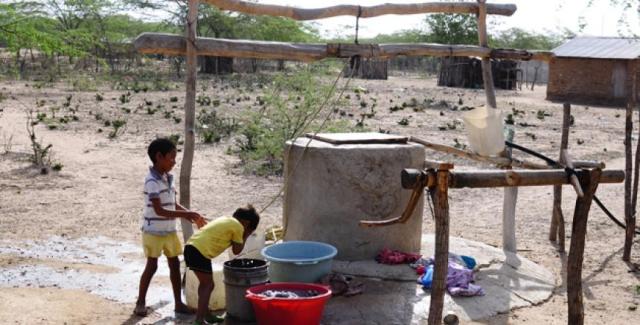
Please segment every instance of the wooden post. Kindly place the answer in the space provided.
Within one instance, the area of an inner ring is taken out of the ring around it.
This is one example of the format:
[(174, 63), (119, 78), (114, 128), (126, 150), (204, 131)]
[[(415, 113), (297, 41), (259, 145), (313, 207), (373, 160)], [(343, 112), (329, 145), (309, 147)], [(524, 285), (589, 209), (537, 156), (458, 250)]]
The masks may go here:
[[(634, 171), (633, 179), (634, 179), (632, 191), (632, 215), (636, 216), (637, 207), (637, 203), (638, 189), (640, 178), (640, 164), (639, 166), (640, 158), (640, 141), (638, 141), (636, 149)], [(630, 98), (633, 102), (633, 107), (637, 106), (637, 83), (638, 63), (639, 61), (635, 61), (634, 68), (632, 72), (632, 93)], [(640, 118), (640, 109), (638, 112)], [(640, 131), (639, 133), (639, 140), (640, 138)]]
[(577, 197), (575, 208), (572, 229), (572, 234), (567, 265), (567, 280), (568, 318), (568, 324), (573, 325), (582, 325), (584, 321), (583, 296), (582, 293), (582, 267), (588, 216), (591, 204), (597, 188), (602, 171), (601, 169), (597, 168), (589, 171), (583, 171), (579, 173), (580, 181), (584, 190), (584, 197)]
[[(180, 173), (180, 204), (186, 208), (190, 208), (190, 184), (195, 142), (195, 108), (196, 86), (197, 68), (196, 37), (198, 10), (198, 0), (189, 0), (186, 28), (187, 43), (186, 46), (186, 62), (187, 70), (186, 74), (185, 121), (185, 136), (182, 163)], [(191, 223), (185, 219), (181, 219), (181, 224), (183, 232), (183, 238), (185, 242), (190, 238), (193, 233), (193, 228)]]
[(436, 185), (430, 188), (430, 195), (434, 202), (434, 211), (436, 227), (435, 244), (435, 263), (428, 320), (429, 325), (441, 324), (444, 302), (444, 297), (446, 289), (446, 282), (448, 270), (449, 240), (449, 212), (448, 199), (449, 167), (453, 166), (444, 164), (437, 169), (437, 180)]
[[(635, 233), (635, 206), (637, 203), (637, 176), (637, 171), (634, 175), (636, 179), (633, 192), (632, 194), (632, 176), (631, 172), (633, 163), (632, 158), (632, 142), (631, 135), (633, 131), (632, 118), (633, 111), (636, 105), (636, 91), (637, 91), (635, 67), (636, 67), (635, 61), (632, 60), (627, 63), (627, 96), (626, 113), (625, 136), (625, 156), (626, 160), (625, 171), (626, 175), (625, 182), (625, 204), (624, 208), (625, 214), (626, 232), (623, 256), (623, 261), (630, 261), (631, 250)], [(638, 161), (636, 158), (636, 172)], [(640, 141), (638, 145), (640, 146)]]
[[(492, 72), (491, 61), (490, 57), (482, 57), (482, 65), (483, 81), (488, 107), (497, 108)], [(481, 47), (488, 48), (486, 19), (487, 11), (486, 4), (486, 0), (478, 0), (478, 22), (479, 44)]]
[[(515, 214), (517, 198), (517, 187), (509, 187), (504, 189), (503, 210), (503, 248), (509, 251), (516, 252), (515, 225)], [(481, 62), (483, 77), (483, 83), (485, 91), (487, 105), (492, 108), (497, 108), (492, 71), (491, 60), (489, 57), (483, 57)], [(486, 0), (477, 0), (478, 4), (478, 25), (479, 43), (480, 47), (487, 48), (488, 46), (486, 18), (487, 14)], [(509, 152), (505, 152), (508, 158), (510, 158)]]
[[(502, 230), (503, 240), (503, 249), (510, 252), (517, 253), (517, 242), (515, 234), (516, 228), (515, 218), (517, 194), (518, 194), (518, 187), (508, 187), (504, 189), (503, 210)], [(507, 140), (511, 142), (513, 141), (514, 133), (514, 129), (508, 129), (508, 133)], [(506, 156), (511, 159), (512, 153), (511, 148), (506, 148)], [(504, 169), (511, 169), (510, 166)]]
[[(565, 235), (564, 222), (564, 218), (561, 205), (562, 201), (562, 186), (558, 185), (553, 187), (553, 205), (552, 216), (549, 235), (549, 240), (555, 242), (559, 234), (559, 251), (564, 252)], [(562, 151), (568, 149), (568, 138), (569, 134), (571, 105), (568, 103), (564, 103), (563, 108), (563, 114), (559, 160), (562, 164)]]

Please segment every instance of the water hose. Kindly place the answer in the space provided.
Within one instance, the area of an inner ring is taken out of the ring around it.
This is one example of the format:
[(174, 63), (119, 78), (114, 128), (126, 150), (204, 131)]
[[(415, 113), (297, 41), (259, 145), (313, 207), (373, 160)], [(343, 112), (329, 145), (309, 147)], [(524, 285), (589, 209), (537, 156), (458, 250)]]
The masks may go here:
[[(505, 141), (505, 145), (509, 147), (523, 152), (529, 154), (542, 160), (546, 162), (550, 166), (555, 167), (564, 168), (568, 175), (575, 174), (575, 169), (568, 167), (564, 166), (557, 161), (550, 158), (540, 153), (533, 150), (516, 144), (509, 141)], [(593, 199), (603, 212), (616, 224), (622, 228), (626, 229), (626, 225), (614, 216), (602, 202), (594, 195)], [(635, 234), (640, 234), (640, 231), (635, 230)]]

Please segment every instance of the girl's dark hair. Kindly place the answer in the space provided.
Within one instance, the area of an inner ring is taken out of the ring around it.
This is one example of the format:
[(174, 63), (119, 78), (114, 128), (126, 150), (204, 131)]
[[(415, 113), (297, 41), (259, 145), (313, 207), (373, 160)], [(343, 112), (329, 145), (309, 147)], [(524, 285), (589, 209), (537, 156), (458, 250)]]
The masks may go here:
[(150, 144), (147, 151), (150, 159), (155, 164), (156, 157), (157, 153), (161, 153), (163, 156), (176, 149), (175, 143), (166, 138), (158, 138), (153, 141)]
[(245, 207), (239, 208), (233, 213), (233, 217), (239, 220), (245, 220), (249, 222), (249, 227), (251, 230), (255, 230), (259, 224), (260, 218), (259, 214), (258, 214), (253, 206), (249, 204)]

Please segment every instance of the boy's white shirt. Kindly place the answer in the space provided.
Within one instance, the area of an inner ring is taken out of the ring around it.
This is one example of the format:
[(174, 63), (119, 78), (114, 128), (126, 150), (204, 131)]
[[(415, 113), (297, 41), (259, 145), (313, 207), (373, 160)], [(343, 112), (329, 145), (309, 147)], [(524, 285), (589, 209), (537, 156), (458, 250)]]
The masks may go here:
[(155, 213), (151, 199), (155, 198), (159, 198), (163, 209), (173, 211), (175, 211), (176, 199), (176, 192), (173, 180), (173, 175), (167, 173), (160, 175), (156, 170), (151, 167), (148, 174), (145, 179), (144, 189), (145, 203), (143, 214), (141, 230), (146, 233), (157, 235), (165, 235), (177, 232), (176, 220), (172, 218), (166, 218), (159, 216)]

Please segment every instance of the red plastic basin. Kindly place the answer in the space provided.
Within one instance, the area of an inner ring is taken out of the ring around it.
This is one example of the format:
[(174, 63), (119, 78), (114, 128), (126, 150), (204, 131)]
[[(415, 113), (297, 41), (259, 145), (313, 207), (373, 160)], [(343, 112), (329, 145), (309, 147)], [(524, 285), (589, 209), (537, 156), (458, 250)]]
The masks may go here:
[[(313, 325), (320, 324), (323, 310), (326, 302), (331, 296), (331, 291), (328, 287), (316, 284), (302, 283), (272, 283), (270, 284), (255, 286), (248, 289), (246, 297), (252, 303), (255, 313), (258, 325)], [(292, 299), (288, 298), (273, 298), (263, 297), (258, 294), (268, 290), (314, 290), (318, 292), (319, 296)]]

